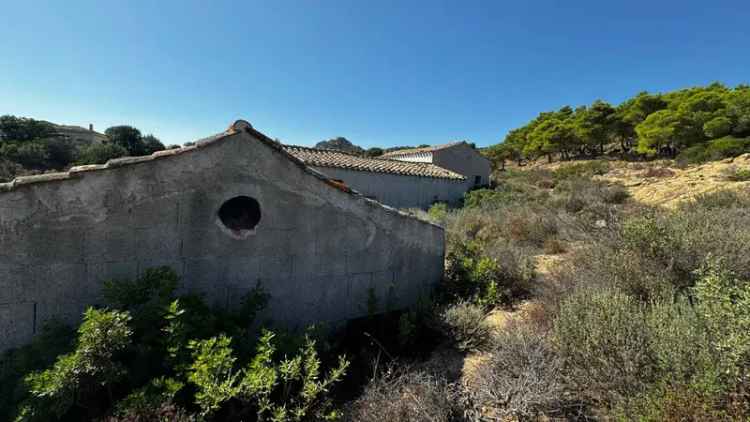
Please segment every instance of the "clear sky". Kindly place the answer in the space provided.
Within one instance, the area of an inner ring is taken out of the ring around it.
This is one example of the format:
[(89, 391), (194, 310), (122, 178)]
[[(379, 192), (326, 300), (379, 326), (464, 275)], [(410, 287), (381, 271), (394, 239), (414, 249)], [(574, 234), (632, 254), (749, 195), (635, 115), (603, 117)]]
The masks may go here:
[(568, 104), (575, 106), (600, 98), (616, 103), (642, 90), (661, 91), (719, 81), (732, 85), (750, 82), (750, 1), (695, 0), (563, 1), (282, 1), (61, 1), (5, 1), (0, 11), (0, 112), (83, 126), (93, 123), (99, 131), (116, 124), (130, 124), (159, 137), (166, 143), (181, 143), (222, 131), (236, 118), (243, 118), (268, 135), (288, 143), (307, 145), (340, 135), (364, 147), (442, 143), (465, 138), (483, 146), (500, 141), (508, 130), (523, 124), (540, 112)]

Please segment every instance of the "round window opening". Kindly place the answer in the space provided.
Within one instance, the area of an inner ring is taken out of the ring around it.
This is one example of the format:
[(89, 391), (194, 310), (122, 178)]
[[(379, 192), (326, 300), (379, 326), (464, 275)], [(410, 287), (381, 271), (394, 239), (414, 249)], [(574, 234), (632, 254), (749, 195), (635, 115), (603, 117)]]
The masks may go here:
[(219, 219), (224, 228), (229, 230), (230, 235), (237, 238), (243, 238), (255, 233), (255, 229), (261, 218), (261, 212), (259, 202), (253, 198), (245, 196), (239, 196), (228, 200), (222, 204), (218, 212)]

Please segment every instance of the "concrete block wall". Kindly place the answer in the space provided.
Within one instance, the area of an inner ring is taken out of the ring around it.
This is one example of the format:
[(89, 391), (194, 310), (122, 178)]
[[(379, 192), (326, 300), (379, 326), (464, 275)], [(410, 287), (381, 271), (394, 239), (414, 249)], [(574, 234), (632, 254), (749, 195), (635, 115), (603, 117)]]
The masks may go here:
[[(47, 177), (43, 181), (25, 180), (0, 187), (0, 351), (29, 341), (46, 320), (57, 318), (76, 324), (87, 306), (104, 304), (101, 293), (102, 280), (138, 277), (148, 267), (166, 265), (175, 269), (182, 278), (182, 289), (203, 293), (210, 303), (232, 306), (260, 281), (272, 298), (264, 316), (292, 328), (319, 321), (338, 321), (365, 315), (368, 291), (375, 290), (380, 303), (402, 307), (414, 302), (442, 278), (445, 234), (441, 228), (405, 215), (373, 201), (337, 189), (272, 145), (260, 134), (250, 129), (233, 131), (189, 150), (172, 152), (140, 162), (111, 163), (106, 168)], [(254, 233), (242, 239), (230, 236), (216, 214), (224, 201), (237, 196), (250, 196), (259, 202), (262, 215)]]

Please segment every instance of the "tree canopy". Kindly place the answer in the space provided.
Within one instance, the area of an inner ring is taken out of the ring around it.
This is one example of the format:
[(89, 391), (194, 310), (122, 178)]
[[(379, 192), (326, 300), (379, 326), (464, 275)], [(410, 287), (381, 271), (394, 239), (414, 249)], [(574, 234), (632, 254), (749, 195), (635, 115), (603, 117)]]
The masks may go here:
[(627, 154), (673, 156), (691, 147), (709, 148), (712, 142), (731, 144), (743, 143), (742, 138), (750, 138), (750, 86), (742, 84), (732, 89), (718, 82), (707, 86), (688, 88), (665, 93), (654, 93), (642, 92), (616, 106), (601, 100), (575, 108), (564, 106), (557, 110), (543, 112), (525, 125), (511, 130), (500, 144), (487, 148), (485, 154), (503, 167), (505, 160), (535, 159), (544, 156), (551, 160), (554, 155), (564, 159), (605, 154), (606, 150)]
[(126, 156), (147, 155), (166, 148), (155, 135), (143, 135), (137, 128), (125, 125), (110, 127), (105, 132), (108, 139), (103, 142), (97, 141), (80, 144), (58, 132), (59, 127), (51, 123), (31, 118), (5, 115), (0, 117), (0, 182), (12, 179), (16, 176), (51, 170), (62, 170), (74, 164), (101, 164), (110, 159)]

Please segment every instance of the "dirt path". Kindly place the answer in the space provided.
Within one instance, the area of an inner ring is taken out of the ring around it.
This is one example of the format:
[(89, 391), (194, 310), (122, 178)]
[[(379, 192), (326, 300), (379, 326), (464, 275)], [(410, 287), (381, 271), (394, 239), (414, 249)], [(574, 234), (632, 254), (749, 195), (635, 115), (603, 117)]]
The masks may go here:
[[(511, 310), (507, 310), (498, 308), (489, 313), (486, 320), (494, 332), (499, 332), (509, 324), (515, 321), (520, 321), (527, 317), (529, 311), (536, 305), (534, 300), (522, 302)], [(477, 374), (477, 368), (488, 358), (489, 354), (481, 351), (467, 354), (463, 359), (460, 374), (461, 383), (465, 385), (470, 385), (476, 380)], [(539, 284), (552, 282), (550, 276), (554, 267), (565, 259), (565, 255), (535, 255), (536, 283)]]

